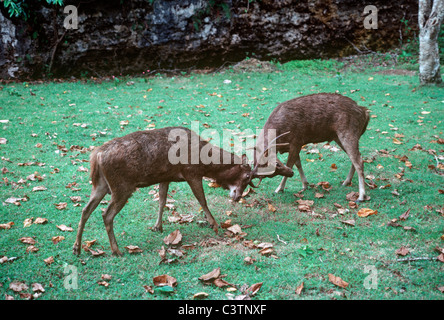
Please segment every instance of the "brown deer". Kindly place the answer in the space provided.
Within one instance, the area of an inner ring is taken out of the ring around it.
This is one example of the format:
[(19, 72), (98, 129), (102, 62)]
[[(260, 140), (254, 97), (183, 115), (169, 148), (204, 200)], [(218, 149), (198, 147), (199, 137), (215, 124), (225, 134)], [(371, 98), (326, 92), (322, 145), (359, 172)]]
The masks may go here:
[[(286, 172), (296, 164), (303, 184), (303, 190), (307, 189), (308, 183), (303, 171), (299, 155), (302, 146), (309, 143), (329, 142), (334, 141), (346, 152), (352, 163), (349, 173), (342, 185), (350, 185), (356, 169), (359, 180), (359, 196), (358, 201), (364, 201), (365, 195), (365, 187), (362, 156), (359, 151), (359, 139), (366, 130), (369, 120), (369, 110), (356, 104), (352, 99), (338, 94), (328, 93), (320, 93), (300, 97), (281, 103), (273, 110), (265, 124), (257, 140), (255, 155), (268, 146), (268, 132), (273, 129), (277, 135), (286, 132), (290, 132), (281, 138), (280, 144), (276, 144), (276, 153), (289, 153), (286, 166), (277, 160), (276, 170), (272, 173), (259, 176), (255, 174), (254, 178), (272, 177), (276, 175), (285, 175), (275, 192), (277, 193), (283, 191), (287, 180)], [(263, 167), (260, 157), (255, 157), (255, 166)]]
[(92, 191), (89, 201), (82, 211), (82, 216), (79, 223), (77, 235), (73, 250), (74, 255), (80, 253), (82, 236), (85, 225), (90, 215), (95, 209), (106, 194), (111, 194), (111, 200), (107, 208), (102, 214), (113, 254), (121, 255), (113, 231), (113, 219), (125, 205), (128, 199), (137, 188), (147, 187), (154, 184), (159, 184), (159, 208), (157, 221), (153, 229), (162, 232), (162, 215), (166, 200), (169, 183), (186, 181), (200, 204), (211, 227), (216, 233), (218, 229), (217, 223), (207, 207), (202, 181), (203, 176), (213, 179), (225, 189), (230, 189), (230, 195), (234, 201), (238, 201), (248, 184), (254, 187), (251, 181), (255, 169), (252, 170), (245, 155), (241, 157), (215, 146), (203, 140), (194, 132), (186, 128), (178, 127), (169, 127), (147, 131), (138, 131), (119, 138), (116, 138), (93, 150), (90, 156), (90, 166), (92, 185)]

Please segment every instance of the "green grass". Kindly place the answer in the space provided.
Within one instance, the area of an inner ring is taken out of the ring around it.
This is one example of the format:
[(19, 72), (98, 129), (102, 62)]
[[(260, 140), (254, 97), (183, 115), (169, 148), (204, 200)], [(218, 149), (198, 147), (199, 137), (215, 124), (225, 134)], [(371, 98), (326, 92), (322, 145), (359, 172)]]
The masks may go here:
[[(435, 247), (444, 247), (443, 195), (437, 190), (444, 189), (443, 170), (435, 167), (444, 162), (444, 146), (436, 141), (443, 138), (444, 94), (441, 88), (419, 86), (418, 77), (377, 74), (371, 69), (360, 72), (340, 72), (341, 65), (333, 62), (312, 61), (280, 66), (283, 72), (242, 74), (230, 72), (202, 75), (125, 79), (95, 83), (91, 81), (36, 83), (18, 83), (3, 85), (0, 92), (1, 120), (10, 120), (1, 124), (0, 138), (7, 138), (7, 144), (0, 144), (1, 166), (10, 172), (2, 173), (0, 224), (14, 222), (10, 230), (0, 230), (0, 256), (18, 258), (0, 265), (0, 294), (21, 298), (8, 287), (12, 281), (24, 281), (30, 288), (23, 292), (32, 293), (31, 283), (41, 283), (46, 290), (38, 299), (191, 299), (194, 293), (206, 291), (211, 299), (226, 299), (227, 289), (202, 284), (197, 278), (220, 266), (225, 280), (239, 289), (232, 294), (239, 295), (241, 286), (264, 282), (254, 299), (443, 299), (444, 295), (436, 288), (444, 286), (444, 263), (435, 260), (399, 261), (395, 251), (404, 245), (411, 251), (405, 258), (426, 257), (437, 258)], [(358, 190), (356, 175), (350, 188), (341, 186), (351, 163), (342, 151), (333, 152), (323, 148), (324, 143), (308, 146), (301, 153), (305, 174), (314, 187), (304, 192), (304, 199), (314, 200), (313, 213), (299, 212), (294, 194), (302, 188), (298, 175), (288, 181), (286, 191), (281, 194), (273, 194), (280, 178), (268, 179), (242, 204), (231, 204), (226, 191), (209, 187), (204, 183), (210, 209), (219, 223), (229, 219), (245, 228), (247, 240), (273, 243), (276, 258), (261, 256), (256, 249), (249, 249), (239, 240), (225, 236), (221, 228), (219, 235), (197, 222), (205, 218), (186, 183), (170, 184), (178, 213), (195, 215), (193, 222), (186, 224), (168, 223), (169, 211), (165, 213), (163, 234), (150, 231), (156, 220), (157, 204), (148, 193), (154, 186), (138, 190), (115, 219), (115, 232), (123, 257), (111, 257), (108, 240), (100, 213), (104, 203), (93, 213), (86, 226), (83, 241), (98, 239), (92, 248), (104, 250), (105, 256), (95, 257), (84, 251), (77, 258), (71, 251), (82, 209), (90, 194), (89, 173), (77, 170), (82, 166), (89, 168), (89, 153), (70, 149), (71, 145), (88, 148), (137, 130), (143, 130), (154, 123), (156, 128), (168, 126), (190, 126), (193, 120), (199, 121), (200, 132), (206, 124), (219, 135), (225, 129), (244, 131), (261, 129), (274, 106), (288, 99), (313, 93), (335, 91), (348, 96), (371, 110), (372, 117), (366, 133), (361, 139), (361, 151), (366, 161), (365, 174), (374, 176), (375, 189), (366, 188), (371, 200), (360, 205), (358, 209), (349, 208), (346, 193)], [(196, 245), (174, 264), (160, 264), (159, 250), (165, 236), (178, 228), (182, 234), (184, 243)], [(178, 284), (173, 294), (146, 293), (143, 285), (153, 285), (152, 277), (166, 273), (176, 278)], [(75, 266), (78, 272), (78, 290), (67, 290), (63, 283), (71, 273), (64, 273), (66, 266)], [(409, 219), (397, 223), (416, 228), (411, 231), (386, 225), (390, 220), (398, 217), (409, 208)], [(367, 290), (364, 285), (370, 274), (364, 272), (366, 265), (377, 271), (377, 288)], [(39, 252), (26, 253), (27, 245), (17, 240), (22, 237), (34, 237)], [(346, 289), (335, 286), (328, 279), (329, 272), (350, 283)], [(355, 213), (364, 206), (379, 211), (376, 215), (360, 218)], [(48, 223), (23, 227), (24, 219), (48, 218)], [(10, 197), (22, 198), (30, 197), (19, 206), (3, 203)], [(43, 177), (42, 181), (17, 182), (36, 172)], [(108, 288), (99, 284), (102, 274), (112, 275)], [(143, 253), (129, 254), (124, 246), (138, 245)], [(327, 192), (315, 184), (327, 180), (333, 188)], [(333, 203), (338, 203), (349, 210), (340, 215)], [(72, 226), (73, 232), (60, 231), (55, 225)], [(66, 209), (58, 211), (54, 203), (68, 202)], [(71, 196), (81, 196), (80, 206), (74, 206)], [(304, 288), (301, 295), (295, 295), (295, 289), (303, 282)], [(60, 235), (66, 238), (54, 245), (51, 238)], [(258, 260), (247, 266), (243, 260), (248, 256)], [(357, 221), (354, 227), (341, 223), (350, 219)], [(322, 155), (306, 153), (315, 146)], [(79, 192), (65, 187), (74, 181)], [(396, 133), (400, 135), (401, 144), (392, 143)], [(46, 191), (31, 191), (36, 186), (46, 186)], [(43, 260), (51, 256), (55, 261), (48, 266)], [(399, 160), (406, 155), (413, 167)], [(266, 202), (271, 203), (277, 210), (270, 213)], [(419, 143), (423, 150), (408, 150)], [(211, 239), (217, 240), (213, 246), (204, 246)], [(315, 198), (315, 192), (325, 193), (323, 198)], [(27, 167), (17, 164), (35, 162)], [(337, 170), (331, 171), (331, 164), (336, 164)], [(226, 211), (233, 211), (233, 215), (227, 216)], [(125, 85), (130, 79), (134, 85)]]

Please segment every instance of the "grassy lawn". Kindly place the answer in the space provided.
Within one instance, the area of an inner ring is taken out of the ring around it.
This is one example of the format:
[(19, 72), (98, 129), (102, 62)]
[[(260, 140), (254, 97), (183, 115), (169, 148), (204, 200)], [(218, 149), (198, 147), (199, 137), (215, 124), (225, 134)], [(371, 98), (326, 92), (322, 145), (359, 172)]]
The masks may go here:
[[(2, 123), (0, 151), (2, 172), (0, 183), (0, 224), (11, 224), (0, 232), (0, 285), (1, 298), (28, 299), (34, 283), (40, 283), (45, 290), (37, 299), (192, 299), (197, 292), (206, 292), (209, 299), (225, 299), (243, 294), (244, 289), (262, 281), (262, 286), (253, 299), (444, 299), (444, 266), (435, 247), (444, 248), (444, 122), (444, 89), (434, 87), (419, 87), (418, 75), (392, 74), (385, 69), (345, 70), (339, 62), (312, 62), (282, 64), (280, 72), (262, 72), (239, 73), (229, 69), (218, 73), (113, 80), (7, 84), (0, 87), (0, 111)], [(324, 147), (325, 143), (307, 146), (301, 153), (305, 173), (312, 187), (303, 193), (303, 198), (294, 195), (302, 188), (298, 174), (289, 180), (284, 193), (274, 194), (281, 178), (267, 179), (241, 203), (230, 203), (227, 191), (204, 184), (210, 209), (219, 224), (231, 219), (231, 225), (238, 224), (244, 233), (236, 235), (221, 229), (218, 236), (203, 222), (204, 215), (186, 183), (171, 183), (169, 193), (178, 214), (194, 216), (189, 223), (170, 222), (172, 210), (164, 212), (164, 233), (156, 233), (148, 229), (155, 224), (158, 204), (154, 199), (156, 186), (138, 190), (115, 219), (114, 230), (123, 257), (111, 257), (108, 239), (101, 216), (105, 203), (99, 206), (86, 224), (83, 241), (97, 240), (90, 248), (106, 252), (97, 257), (83, 250), (78, 258), (72, 251), (82, 207), (87, 203), (91, 188), (88, 171), (89, 148), (134, 131), (171, 126), (191, 127), (191, 121), (199, 121), (199, 131), (211, 130), (220, 135), (225, 128), (241, 134), (262, 128), (269, 114), (278, 103), (301, 95), (334, 91), (350, 97), (371, 110), (371, 121), (360, 141), (360, 149), (365, 161), (368, 201), (356, 207), (346, 199), (348, 193), (359, 190), (356, 174), (351, 187), (341, 187), (351, 164), (344, 152)], [(162, 240), (178, 228), (182, 234), (183, 256), (166, 255), (173, 263), (162, 263), (158, 250), (169, 247)], [(219, 287), (205, 284), (197, 278), (219, 267), (224, 279), (231, 286)], [(178, 282), (171, 294), (154, 286), (152, 278), (164, 274), (174, 277)], [(256, 245), (271, 242), (273, 251), (271, 255), (262, 255)], [(362, 207), (378, 211), (375, 215), (361, 217), (356, 214)], [(348, 283), (345, 288), (331, 283), (329, 273)], [(308, 211), (298, 209), (300, 199), (313, 201)], [(10, 289), (11, 283), (23, 283), (27, 285), (20, 293)], [(130, 254), (124, 246), (139, 246), (142, 252)], [(35, 240), (34, 247), (18, 239), (29, 237)], [(407, 248), (405, 257), (395, 252), (403, 247)], [(398, 218), (408, 210), (410, 214), (405, 221)], [(71, 227), (74, 231), (62, 231), (57, 226)], [(55, 245), (52, 237), (65, 237)], [(147, 292), (144, 286), (153, 286), (154, 293)], [(248, 257), (254, 259), (251, 265), (243, 260)], [(300, 295), (294, 291), (304, 283)], [(112, 276), (110, 280), (102, 279), (104, 274)], [(75, 281), (77, 289), (69, 289)], [(354, 225), (342, 222), (354, 220)], [(44, 262), (52, 256), (53, 262)]]

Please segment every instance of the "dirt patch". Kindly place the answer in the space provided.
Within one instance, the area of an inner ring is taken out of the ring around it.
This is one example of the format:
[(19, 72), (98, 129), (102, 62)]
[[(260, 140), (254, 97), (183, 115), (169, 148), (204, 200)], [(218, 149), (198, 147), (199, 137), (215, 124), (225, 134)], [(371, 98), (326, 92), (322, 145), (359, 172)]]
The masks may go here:
[(257, 59), (253, 58), (249, 58), (237, 63), (231, 67), (234, 71), (239, 72), (262, 72), (266, 73), (278, 71), (277, 67), (271, 63), (267, 61), (261, 61)]
[(401, 75), (414, 76), (416, 75), (416, 71), (401, 69), (389, 69), (387, 70), (383, 70), (375, 72), (373, 73), (375, 74), (394, 75)]

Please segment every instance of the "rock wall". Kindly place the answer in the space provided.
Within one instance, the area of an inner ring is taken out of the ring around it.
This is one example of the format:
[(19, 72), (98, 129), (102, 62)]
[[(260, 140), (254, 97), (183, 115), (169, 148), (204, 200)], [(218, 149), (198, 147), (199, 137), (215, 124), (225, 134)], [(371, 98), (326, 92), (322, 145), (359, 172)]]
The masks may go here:
[[(42, 5), (43, 1), (33, 5), (31, 18), (26, 21), (10, 18), (0, 3), (0, 78), (7, 79), (14, 78), (23, 79), (40, 77), (47, 75), (60, 77), (79, 76), (102, 76), (126, 74), (141, 74), (147, 70), (199, 68), (219, 66), (226, 62), (237, 62), (248, 56), (266, 60), (275, 59), (283, 62), (294, 59), (323, 58), (343, 56), (356, 53), (356, 49), (365, 50), (383, 51), (399, 45), (400, 34), (405, 32), (407, 20), (409, 27), (415, 30), (417, 25), (417, 0), (388, 1), (383, 0), (365, 1), (341, 0), (205, 0), (100, 0), (85, 2), (67, 0), (64, 5), (72, 4), (78, 7), (78, 29), (64, 29), (63, 22), (67, 16), (60, 7)], [(378, 8), (378, 30), (364, 29), (364, 7), (371, 4)]]

